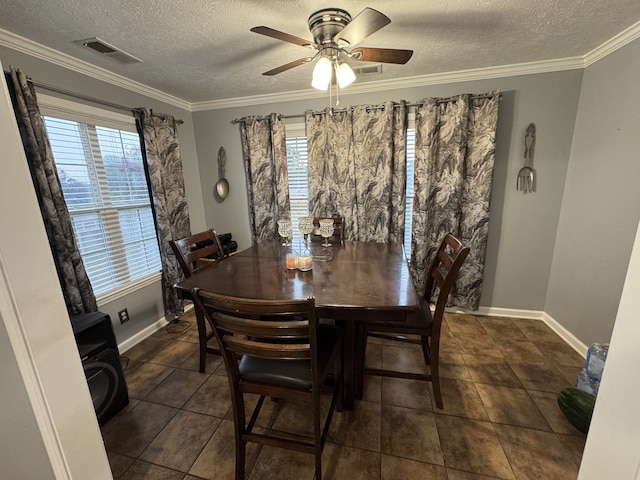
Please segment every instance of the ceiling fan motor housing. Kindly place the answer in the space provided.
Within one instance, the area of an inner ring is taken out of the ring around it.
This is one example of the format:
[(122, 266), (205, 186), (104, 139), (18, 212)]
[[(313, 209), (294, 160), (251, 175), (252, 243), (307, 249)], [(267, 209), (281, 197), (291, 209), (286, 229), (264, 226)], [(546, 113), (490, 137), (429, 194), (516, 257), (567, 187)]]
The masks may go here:
[[(336, 8), (318, 10), (309, 16), (308, 23), (309, 27), (314, 39), (320, 50), (323, 47), (336, 47), (333, 41), (333, 37), (351, 22), (352, 18), (350, 14), (344, 10)], [(344, 45), (347, 45), (346, 40)]]

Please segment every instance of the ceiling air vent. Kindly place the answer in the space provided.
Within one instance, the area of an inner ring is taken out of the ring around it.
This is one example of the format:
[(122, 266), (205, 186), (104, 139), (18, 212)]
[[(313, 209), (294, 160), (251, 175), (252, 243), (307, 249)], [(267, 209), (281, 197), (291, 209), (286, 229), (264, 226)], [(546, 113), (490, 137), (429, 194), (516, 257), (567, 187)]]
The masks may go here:
[(378, 75), (382, 73), (382, 64), (378, 64), (374, 65), (369, 65), (356, 67), (352, 67), (353, 70), (357, 77), (365, 75)]
[(142, 63), (142, 60), (135, 57), (122, 51), (100, 39), (95, 37), (90, 39), (77, 40), (72, 43), (75, 43), (84, 46), (121, 63), (125, 64), (138, 63)]

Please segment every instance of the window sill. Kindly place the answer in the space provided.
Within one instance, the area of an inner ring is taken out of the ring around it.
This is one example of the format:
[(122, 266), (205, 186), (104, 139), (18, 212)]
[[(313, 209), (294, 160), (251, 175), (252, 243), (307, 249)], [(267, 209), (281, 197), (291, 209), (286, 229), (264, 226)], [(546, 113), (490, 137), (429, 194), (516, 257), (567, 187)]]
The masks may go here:
[(126, 296), (134, 292), (160, 281), (162, 277), (161, 272), (157, 272), (127, 284), (105, 293), (96, 296), (98, 307), (101, 307), (106, 304)]

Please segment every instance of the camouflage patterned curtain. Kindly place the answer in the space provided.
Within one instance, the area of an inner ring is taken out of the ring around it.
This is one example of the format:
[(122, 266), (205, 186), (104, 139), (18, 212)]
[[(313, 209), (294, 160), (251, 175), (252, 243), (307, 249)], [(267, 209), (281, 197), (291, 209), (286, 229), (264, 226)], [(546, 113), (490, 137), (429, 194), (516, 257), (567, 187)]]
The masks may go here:
[(186, 200), (182, 164), (177, 134), (177, 124), (175, 119), (169, 115), (155, 113), (148, 109), (138, 108), (133, 111), (141, 141), (144, 146), (143, 152), (152, 199), (152, 203), (162, 265), (162, 286), (166, 320), (174, 320), (184, 312), (183, 302), (178, 299), (174, 284), (183, 278), (181, 270), (172, 252), (168, 242), (173, 239), (182, 238), (191, 235), (188, 206)]
[(96, 299), (77, 246), (71, 220), (63, 194), (47, 133), (37, 102), (35, 90), (24, 73), (17, 69), (11, 68), (6, 78), (32, 179), (40, 207), (45, 227), (66, 305), (70, 315), (94, 312), (98, 310)]
[(277, 219), (282, 218), (290, 218), (290, 207), (287, 162), (285, 122), (283, 118), (275, 114), (264, 117), (245, 117), (239, 121), (249, 204), (249, 216), (252, 238), (253, 242), (277, 237)]
[(499, 96), (498, 91), (476, 97), (463, 95), (446, 99), (424, 99), (416, 110), (415, 165), (414, 198), (412, 224), (412, 251), (410, 266), (418, 292), (423, 293), (429, 263), (439, 243), (446, 233), (451, 233), (472, 249), (460, 271), (455, 289), (450, 298), (450, 304), (475, 310), (479, 307), (486, 250), (489, 220), (489, 212), (495, 151)]
[(387, 102), (381, 105), (357, 106), (338, 111), (327, 109), (321, 112), (306, 111), (306, 127), (308, 147), (310, 212), (312, 216), (343, 216), (345, 221), (345, 240), (384, 242), (402, 242), (404, 229), (406, 170), (406, 136), (407, 114), (405, 102)]

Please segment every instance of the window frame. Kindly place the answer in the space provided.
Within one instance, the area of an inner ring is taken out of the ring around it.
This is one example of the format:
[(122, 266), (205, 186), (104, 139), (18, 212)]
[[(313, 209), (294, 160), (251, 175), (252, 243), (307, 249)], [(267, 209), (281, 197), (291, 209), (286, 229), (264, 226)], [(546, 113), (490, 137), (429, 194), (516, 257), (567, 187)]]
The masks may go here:
[[(60, 98), (38, 93), (38, 101), (41, 115), (108, 128), (137, 133), (135, 123), (135, 119), (131, 116)], [(160, 281), (162, 276), (162, 266), (159, 271), (151, 273), (96, 295), (97, 303), (99, 307), (123, 297)], [(152, 207), (152, 199), (148, 200)]]

